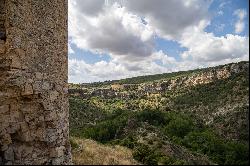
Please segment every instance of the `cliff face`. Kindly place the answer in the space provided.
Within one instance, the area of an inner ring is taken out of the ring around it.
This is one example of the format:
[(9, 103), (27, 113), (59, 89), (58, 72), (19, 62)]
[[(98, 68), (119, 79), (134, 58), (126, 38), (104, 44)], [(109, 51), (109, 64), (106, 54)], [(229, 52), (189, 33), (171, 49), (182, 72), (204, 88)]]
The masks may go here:
[(152, 82), (148, 82), (139, 84), (119, 84), (115, 83), (105, 87), (94, 87), (88, 88), (86, 85), (80, 88), (75, 89), (71, 87), (69, 91), (71, 95), (80, 96), (84, 98), (87, 98), (96, 96), (108, 98), (113, 98), (117, 97), (120, 98), (129, 98), (147, 96), (151, 94), (159, 94), (166, 93), (169, 91), (177, 90), (187, 88), (194, 87), (194, 86), (206, 84), (220, 80), (228, 78), (233, 75), (249, 70), (249, 63), (248, 62), (244, 63), (240, 63), (230, 64), (214, 68), (210, 68), (208, 69), (190, 73), (185, 75), (182, 75), (171, 78), (156, 80)]
[(1, 38), (0, 43), (0, 164), (67, 164), (71, 163), (71, 159), (68, 128), (68, 111), (67, 88), (67, 1), (63, 0), (46, 0), (42, 1), (26, 0), (0, 0), (0, 33), (6, 37)]

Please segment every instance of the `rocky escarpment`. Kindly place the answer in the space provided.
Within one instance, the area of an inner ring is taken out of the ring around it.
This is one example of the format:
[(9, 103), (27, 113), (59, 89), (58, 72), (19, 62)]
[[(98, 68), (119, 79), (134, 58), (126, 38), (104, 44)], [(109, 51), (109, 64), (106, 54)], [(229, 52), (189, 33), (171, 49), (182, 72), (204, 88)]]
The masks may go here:
[(199, 85), (206, 84), (219, 80), (228, 78), (233, 75), (249, 70), (249, 62), (243, 63), (235, 63), (217, 67), (215, 68), (210, 68), (203, 70), (192, 72), (187, 74), (165, 79), (157, 80), (150, 82), (143, 83), (139, 84), (124, 84), (112, 83), (111, 85), (107, 85), (102, 87), (88, 87), (86, 84), (77, 88), (72, 87), (68, 90), (71, 95), (80, 96), (86, 98), (97, 96), (107, 98), (115, 98), (117, 97), (122, 99), (129, 98), (133, 98), (138, 97), (147, 96), (151, 94), (160, 94), (179, 89), (187, 88)]

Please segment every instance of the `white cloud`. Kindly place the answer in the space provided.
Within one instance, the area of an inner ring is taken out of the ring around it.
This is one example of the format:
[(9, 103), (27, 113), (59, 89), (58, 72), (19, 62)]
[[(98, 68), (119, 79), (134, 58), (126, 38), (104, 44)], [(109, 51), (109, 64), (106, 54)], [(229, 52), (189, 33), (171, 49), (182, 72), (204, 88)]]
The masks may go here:
[[(73, 5), (75, 10), (82, 12), (80, 13), (86, 15), (91, 16), (96, 16), (100, 14), (102, 11), (103, 13), (104, 0), (70, 0), (69, 3), (69, 5)], [(71, 10), (70, 12), (72, 12)]]
[(221, 10), (219, 11), (218, 12), (219, 17), (220, 16), (224, 14), (225, 13)]
[(221, 4), (220, 2), (219, 8), (221, 9), (226, 8), (224, 7), (228, 5), (231, 4), (231, 1), (227, 0), (224, 0), (224, 2), (223, 0)]
[(236, 16), (237, 16), (238, 19), (236, 23), (235, 24), (235, 33), (239, 34), (240, 33), (244, 31), (245, 25), (244, 20), (247, 14), (246, 10), (242, 9), (238, 9), (232, 13)]
[(183, 36), (183, 38), (180, 42), (183, 47), (187, 47), (189, 51), (185, 51), (182, 55), (183, 58), (191, 57), (194, 61), (203, 62), (208, 62), (219, 61), (227, 59), (230, 59), (241, 58), (249, 54), (249, 38), (230, 34), (228, 34), (225, 36), (220, 37), (216, 37), (213, 33), (209, 33), (202, 31), (198, 31), (194, 32), (190, 31), (191, 32), (186, 32)]
[[(205, 28), (212, 22), (208, 10), (211, 0), (133, 0), (126, 0), (123, 7), (116, 4), (105, 5), (105, 0), (69, 0), (69, 32), (70, 42), (81, 49), (90, 51), (93, 53), (105, 53), (111, 56), (110, 62), (102, 61), (93, 64), (89, 64), (82, 60), (72, 59), (69, 60), (69, 78), (70, 82), (88, 82), (110, 80), (143, 75), (171, 72), (182, 70), (188, 70), (202, 67), (213, 66), (243, 60), (248, 60), (249, 50), (249, 37), (230, 34), (218, 37), (211, 33), (205, 32)], [(162, 51), (156, 51), (154, 42), (155, 37), (158, 37), (175, 41), (188, 50), (181, 54), (183, 60), (179, 61)], [(239, 33), (243, 31), (245, 26), (243, 21), (246, 15), (243, 10), (238, 10), (234, 13), (238, 18), (239, 25), (235, 26), (235, 31)], [(222, 24), (216, 28), (222, 31), (226, 25)], [(69, 52), (71, 55), (74, 51), (69, 43)], [(227, 4), (221, 4), (221, 8)]]
[[(110, 7), (104, 7), (100, 9), (102, 13), (98, 15), (87, 15), (82, 12), (83, 7), (77, 8), (76, 6), (83, 6), (85, 1), (77, 1), (73, 1), (69, 4), (70, 8), (69, 21), (69, 36), (72, 37), (72, 41), (77, 47), (99, 53), (107, 53), (114, 57), (119, 57), (125, 59), (129, 61), (139, 60), (147, 57), (151, 55), (153, 51), (154, 47), (153, 40), (153, 32), (150, 27), (142, 23), (141, 18), (126, 11), (125, 8), (119, 8), (114, 5)], [(99, 2), (92, 0), (93, 4)]]
[[(147, 75), (163, 73), (167, 73), (174, 72), (182, 70), (189, 70), (194, 69), (202, 66), (198, 63), (195, 63), (191, 61), (177, 62), (174, 58), (167, 55), (162, 52), (163, 51), (159, 51), (152, 54), (148, 59), (138, 62), (136, 61), (132, 62), (122, 61), (115, 59), (109, 62), (103, 61), (97, 62), (93, 64), (88, 64), (83, 60), (69, 59), (69, 82), (77, 83), (86, 82), (92, 82), (110, 80), (116, 80), (131, 77), (143, 75)], [(161, 65), (156, 63), (157, 59), (162, 63)]]
[(69, 54), (74, 54), (75, 52), (72, 48), (70, 43), (68, 43), (68, 50)]
[(128, 0), (125, 6), (131, 11), (145, 18), (149, 25), (155, 28), (159, 36), (164, 37), (168, 39), (178, 39), (182, 33), (186, 29), (198, 25), (201, 20), (209, 18), (207, 13), (209, 5), (212, 1), (200, 0), (143, 0), (138, 0), (134, 1), (132, 0)]
[(69, 59), (69, 82), (77, 83), (86, 82), (92, 82), (110, 80), (119, 79), (141, 75), (146, 75), (160, 73), (167, 72), (167, 70), (163, 67), (156, 64), (148, 61), (144, 61), (140, 63), (139, 62), (127, 63), (128, 62), (122, 63), (118, 63), (114, 61), (109, 62), (103, 61), (98, 62), (93, 64), (87, 64), (84, 60)]

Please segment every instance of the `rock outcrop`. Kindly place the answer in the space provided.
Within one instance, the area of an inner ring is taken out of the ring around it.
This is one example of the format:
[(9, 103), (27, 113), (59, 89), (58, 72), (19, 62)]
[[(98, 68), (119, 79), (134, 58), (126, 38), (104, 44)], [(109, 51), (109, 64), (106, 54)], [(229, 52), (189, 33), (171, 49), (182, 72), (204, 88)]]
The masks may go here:
[(71, 164), (71, 152), (69, 140), (69, 134), (67, 84), (67, 0), (0, 0), (0, 93), (0, 164)]
[(115, 83), (104, 87), (100, 86), (96, 87), (89, 87), (85, 85), (77, 89), (70, 88), (69, 93), (72, 95), (79, 96), (83, 98), (95, 97), (96, 96), (106, 98), (116, 98), (116, 97), (124, 99), (129, 98), (133, 98), (138, 97), (147, 96), (151, 94), (159, 94), (166, 93), (169, 91), (186, 88), (199, 85), (206, 84), (213, 82), (217, 80), (226, 79), (235, 74), (249, 70), (249, 65), (248, 61), (243, 63), (234, 63), (221, 66), (214, 68), (203, 69), (199, 71), (194, 72), (176, 77), (163, 79), (159, 80), (156, 80), (152, 82), (147, 82), (139, 84), (121, 84)]

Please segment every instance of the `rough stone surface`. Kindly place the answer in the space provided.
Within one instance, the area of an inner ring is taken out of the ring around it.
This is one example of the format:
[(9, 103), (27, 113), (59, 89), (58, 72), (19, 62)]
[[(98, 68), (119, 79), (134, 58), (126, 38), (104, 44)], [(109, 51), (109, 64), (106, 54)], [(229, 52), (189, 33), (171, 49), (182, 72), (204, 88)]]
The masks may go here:
[[(3, 0), (1, 0), (0, 3), (0, 38), (2, 41), (5, 37), (5, 25), (4, 27), (5, 19), (5, 15), (6, 11), (5, 8), (5, 4)], [(1, 49), (4, 49), (0, 47), (0, 52), (1, 54), (3, 50)], [(1, 41), (0, 43), (1, 45)]]
[(0, 164), (71, 164), (71, 151), (69, 142), (68, 117), (67, 80), (67, 0), (0, 0)]

